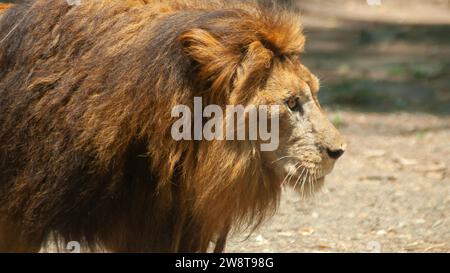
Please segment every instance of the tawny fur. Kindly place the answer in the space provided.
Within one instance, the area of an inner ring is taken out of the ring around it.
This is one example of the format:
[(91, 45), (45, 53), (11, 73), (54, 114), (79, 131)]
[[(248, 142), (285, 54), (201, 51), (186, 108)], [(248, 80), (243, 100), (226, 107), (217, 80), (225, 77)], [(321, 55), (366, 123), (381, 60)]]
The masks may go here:
[(304, 39), (298, 18), (286, 12), (266, 9), (254, 4), (229, 1), (118, 1), (83, 0), (81, 6), (69, 6), (65, 0), (37, 0), (16, 6), (3, 13), (0, 24), (0, 251), (38, 251), (50, 238), (65, 242), (75, 240), (86, 246), (121, 252), (205, 252), (212, 243), (217, 243), (216, 251), (222, 251), (231, 227), (253, 227), (276, 209), (281, 187), (274, 170), (262, 162), (262, 155), (251, 142), (215, 142), (191, 141), (175, 142), (170, 135), (172, 107), (179, 104), (192, 105), (194, 96), (203, 96), (205, 103), (226, 104), (246, 104), (254, 98), (254, 93), (267, 78), (275, 61), (299, 55), (303, 49)]
[(6, 3), (0, 3), (0, 12), (4, 11), (12, 7), (12, 4)]

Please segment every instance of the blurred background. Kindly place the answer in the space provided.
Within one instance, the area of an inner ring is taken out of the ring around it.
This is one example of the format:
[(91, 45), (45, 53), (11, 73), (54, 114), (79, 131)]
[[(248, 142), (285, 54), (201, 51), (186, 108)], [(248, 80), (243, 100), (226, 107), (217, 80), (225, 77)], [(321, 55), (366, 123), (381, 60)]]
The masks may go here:
[(322, 81), (320, 98), (334, 124), (343, 132), (349, 144), (348, 151), (338, 163), (334, 173), (328, 177), (325, 188), (314, 199), (305, 201), (289, 190), (284, 194), (279, 212), (245, 242), (246, 237), (236, 235), (226, 251), (299, 252), (450, 252), (450, 0), (349, 0), (345, 1), (329, 0), (293, 0), (293, 5), (302, 13), (307, 41), (304, 62)]

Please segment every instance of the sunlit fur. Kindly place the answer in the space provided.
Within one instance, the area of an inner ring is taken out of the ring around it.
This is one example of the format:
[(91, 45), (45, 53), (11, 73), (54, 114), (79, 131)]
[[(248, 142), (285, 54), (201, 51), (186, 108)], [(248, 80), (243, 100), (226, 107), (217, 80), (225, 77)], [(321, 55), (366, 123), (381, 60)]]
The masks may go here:
[(10, 8), (11, 6), (12, 8), (12, 4), (6, 3), (0, 3), (0, 12), (4, 11)]
[[(318, 81), (300, 62), (304, 46), (304, 38), (298, 16), (275, 8), (263, 8), (251, 2), (235, 1), (193, 1), (83, 0), (81, 6), (68, 6), (65, 0), (37, 0), (10, 8), (0, 20), (0, 251), (38, 251), (50, 238), (62, 242), (79, 241), (83, 247), (120, 252), (204, 252), (214, 242), (216, 251), (223, 251), (228, 233), (234, 228), (254, 228), (275, 211), (284, 180), (303, 188), (306, 182), (321, 178), (330, 171), (334, 162), (323, 156), (323, 145), (343, 146), (341, 138), (325, 117), (317, 101)], [(205, 104), (281, 105), (281, 147), (276, 152), (261, 153), (255, 141), (174, 141), (170, 134), (172, 125), (171, 108), (179, 104), (192, 105), (194, 96), (202, 96)], [(288, 112), (283, 100), (296, 95), (303, 97), (306, 112), (302, 118)]]

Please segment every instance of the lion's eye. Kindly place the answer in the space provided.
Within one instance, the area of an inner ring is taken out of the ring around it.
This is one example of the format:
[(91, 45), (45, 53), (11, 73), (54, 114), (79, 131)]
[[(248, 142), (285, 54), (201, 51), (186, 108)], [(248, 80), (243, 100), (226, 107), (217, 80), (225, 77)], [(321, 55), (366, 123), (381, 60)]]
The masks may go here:
[(291, 111), (300, 112), (302, 112), (302, 107), (300, 102), (298, 98), (296, 97), (292, 97), (286, 101), (286, 105), (288, 106)]

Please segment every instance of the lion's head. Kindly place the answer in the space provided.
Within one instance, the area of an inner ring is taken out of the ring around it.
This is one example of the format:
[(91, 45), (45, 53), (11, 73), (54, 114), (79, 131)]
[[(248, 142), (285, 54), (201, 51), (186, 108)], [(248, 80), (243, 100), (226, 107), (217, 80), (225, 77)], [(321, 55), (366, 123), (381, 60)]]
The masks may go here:
[[(252, 151), (247, 158), (259, 162), (263, 175), (267, 174), (275, 185), (291, 185), (303, 195), (309, 195), (323, 185), (325, 176), (331, 172), (337, 159), (342, 156), (346, 148), (345, 141), (339, 132), (327, 118), (318, 101), (319, 81), (301, 61), (305, 40), (299, 19), (296, 15), (283, 11), (267, 14), (263, 9), (255, 13), (238, 9), (217, 12), (207, 27), (191, 29), (184, 32), (180, 39), (184, 47), (184, 51), (195, 63), (196, 83), (205, 88), (200, 88), (202, 96), (210, 103), (222, 105), (229, 104), (234, 105), (238, 104), (260, 106), (279, 106), (279, 147), (273, 152), (255, 152), (256, 143), (236, 144), (243, 150)], [(205, 144), (212, 146), (216, 144)]]

